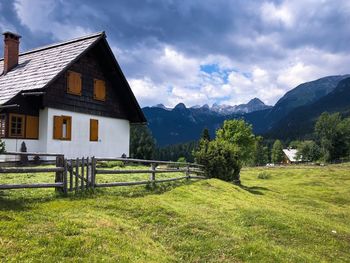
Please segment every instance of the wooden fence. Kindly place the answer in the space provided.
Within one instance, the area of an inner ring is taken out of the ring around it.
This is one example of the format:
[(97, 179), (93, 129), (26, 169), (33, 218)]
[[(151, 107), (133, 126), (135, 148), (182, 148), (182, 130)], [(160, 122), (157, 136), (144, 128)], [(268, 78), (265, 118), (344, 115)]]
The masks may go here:
[[(56, 167), (48, 168), (12, 167), (0, 168), (0, 174), (17, 173), (43, 173), (51, 172), (55, 173), (55, 183), (15, 184), (8, 185), (0, 184), (0, 189), (46, 188), (54, 188), (58, 191), (64, 194), (68, 192), (75, 192), (102, 187), (109, 187), (153, 184), (188, 179), (206, 179), (203, 170), (203, 166), (197, 164), (150, 160), (123, 158), (79, 158), (72, 160), (65, 159), (63, 155), (32, 153), (5, 153), (11, 155), (39, 156), (42, 157), (47, 156), (56, 157)], [(120, 175), (122, 174), (126, 175), (137, 174), (149, 174), (149, 180), (133, 181), (117, 181), (101, 183), (97, 181), (98, 175)], [(113, 169), (109, 168), (105, 169), (101, 168), (101, 164), (116, 161), (125, 164), (141, 164), (143, 168), (130, 170), (124, 169)], [(167, 173), (182, 173), (183, 176), (168, 178), (157, 178), (157, 174), (164, 174)]]
[(28, 173), (32, 174), (49, 173), (55, 173), (55, 178), (54, 183), (46, 183), (16, 184), (0, 184), (0, 190), (9, 189), (15, 189), (38, 188), (54, 188), (58, 191), (63, 193), (67, 193), (67, 162), (64, 158), (64, 156), (59, 154), (37, 153), (26, 153), (8, 152), (1, 155), (25, 156), (50, 157), (56, 157), (56, 167), (30, 167), (26, 166), (16, 167), (0, 166), (0, 183), (1, 181), (1, 174), (17, 174)]

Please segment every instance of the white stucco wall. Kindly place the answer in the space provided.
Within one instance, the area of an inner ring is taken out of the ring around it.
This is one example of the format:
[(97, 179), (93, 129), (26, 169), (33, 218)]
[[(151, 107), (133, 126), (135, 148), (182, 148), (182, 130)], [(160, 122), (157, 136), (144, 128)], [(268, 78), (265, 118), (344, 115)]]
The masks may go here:
[[(22, 141), (26, 142), (28, 152), (62, 153), (68, 158), (76, 158), (96, 156), (97, 157), (119, 157), (124, 153), (129, 157), (130, 124), (128, 120), (117, 119), (73, 112), (50, 108), (46, 108), (40, 111), (39, 126), (39, 140), (24, 140), (18, 139), (16, 144), (16, 139), (4, 139), (7, 151), (19, 151)], [(53, 117), (62, 115), (72, 117), (72, 137), (70, 141), (56, 140), (53, 139)], [(90, 119), (97, 119), (99, 122), (99, 140), (96, 142), (90, 142)]]

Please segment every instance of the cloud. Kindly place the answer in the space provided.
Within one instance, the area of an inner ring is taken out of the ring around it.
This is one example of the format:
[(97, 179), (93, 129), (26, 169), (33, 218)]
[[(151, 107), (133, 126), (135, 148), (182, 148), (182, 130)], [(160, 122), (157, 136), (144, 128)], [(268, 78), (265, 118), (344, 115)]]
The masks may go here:
[(58, 10), (64, 9), (64, 6), (61, 1), (47, 0), (16, 0), (14, 4), (15, 10), (22, 25), (24, 25), (29, 28), (33, 32), (41, 32), (50, 34), (53, 39), (63, 40), (80, 36), (85, 35), (92, 31), (88, 28), (84, 28), (78, 25), (71, 24), (69, 17), (62, 20), (57, 15)]
[(258, 97), (268, 104), (273, 104), (287, 91), (301, 83), (328, 75), (349, 73), (348, 66), (350, 50), (350, 3), (346, 0), (333, 1), (329, 0), (235, 0), (195, 0), (191, 1), (169, 0), (151, 0), (147, 1), (129, 0), (77, 0), (73, 1), (35, 0), (16, 0), (13, 5), (8, 2), (1, 3), (0, 11), (5, 15), (0, 18), (0, 28), (10, 27), (21, 30), (23, 46), (32, 48), (58, 40), (64, 40), (97, 31), (106, 30), (109, 42), (130, 84), (142, 106), (164, 103), (168, 106), (172, 106), (181, 101), (187, 105), (221, 103), (235, 104), (244, 103), (254, 97)]

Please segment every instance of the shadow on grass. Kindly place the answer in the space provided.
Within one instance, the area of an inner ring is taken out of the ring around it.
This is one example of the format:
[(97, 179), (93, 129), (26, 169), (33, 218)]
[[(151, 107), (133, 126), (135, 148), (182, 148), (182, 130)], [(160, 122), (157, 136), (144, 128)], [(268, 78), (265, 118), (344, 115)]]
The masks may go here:
[(34, 205), (34, 204), (52, 201), (63, 197), (57, 194), (54, 194), (44, 195), (48, 193), (46, 193), (42, 195), (30, 196), (31, 195), (26, 196), (13, 194), (13, 191), (10, 195), (8, 192), (4, 191), (0, 191), (0, 211), (25, 211), (33, 209)]
[(264, 187), (252, 186), (252, 187), (241, 185), (239, 185), (240, 188), (252, 194), (257, 195), (264, 195), (264, 192), (261, 191), (271, 191), (268, 188)]
[(95, 194), (102, 195), (108, 194), (113, 196), (117, 196), (127, 198), (133, 198), (144, 197), (150, 195), (161, 195), (174, 189), (183, 186), (192, 184), (198, 182), (198, 180), (182, 180), (184, 181), (169, 182), (165, 183), (149, 184), (141, 186), (123, 186), (107, 188), (100, 188), (95, 190)]
[(21, 194), (17, 195), (13, 192), (9, 193), (5, 191), (0, 191), (0, 211), (27, 211), (33, 209), (37, 204), (59, 200), (76, 201), (74, 200), (92, 199), (104, 196), (108, 197), (108, 196), (128, 198), (135, 198), (144, 197), (150, 195), (160, 195), (170, 191), (178, 187), (192, 184), (198, 182), (199, 180), (185, 180), (181, 181), (171, 182), (165, 183), (161, 183), (153, 185), (150, 184), (142, 186), (122, 186), (107, 188), (100, 188), (77, 193), (71, 192), (66, 197), (55, 193), (51, 194), (46, 193), (36, 193), (35, 196)]

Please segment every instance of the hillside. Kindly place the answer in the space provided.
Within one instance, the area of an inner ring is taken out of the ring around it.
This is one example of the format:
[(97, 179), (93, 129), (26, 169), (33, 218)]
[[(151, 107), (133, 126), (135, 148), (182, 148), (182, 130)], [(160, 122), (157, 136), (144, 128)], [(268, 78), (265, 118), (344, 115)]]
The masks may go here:
[(315, 102), (305, 106), (300, 107), (292, 111), (282, 120), (278, 122), (275, 126), (267, 135), (274, 138), (279, 138), (284, 139), (288, 138), (291, 139), (302, 138), (313, 132), (313, 128), (318, 117), (324, 112), (334, 113), (335, 112), (339, 112), (346, 116), (350, 115), (350, 77), (341, 81), (333, 91), (327, 95), (321, 98)]
[(340, 81), (350, 76), (348, 75), (341, 76), (332, 76), (326, 77), (313, 81), (301, 84), (295, 88), (285, 94), (275, 105), (271, 111), (266, 117), (269, 121), (271, 127), (277, 122), (284, 117), (290, 112), (296, 108), (311, 104), (333, 91), (337, 86)]
[[(243, 169), (242, 174), (242, 182), (244, 186), (240, 187), (214, 179), (194, 182), (162, 185), (153, 190), (143, 187), (122, 187), (102, 190), (94, 194), (64, 198), (56, 197), (53, 190), (19, 190), (0, 192), (0, 262), (7, 262), (162, 262), (333, 262), (349, 262), (350, 241), (350, 183), (349, 166), (268, 168)], [(270, 179), (257, 179), (258, 174), (262, 171), (266, 171)], [(13, 175), (3, 176), (0, 181), (13, 180)], [(34, 177), (23, 174), (25, 180), (34, 180)], [(129, 180), (136, 179), (131, 174)]]
[(189, 109), (183, 104), (178, 104), (174, 109), (170, 110), (161, 108), (147, 107), (142, 109), (147, 119), (153, 135), (156, 139), (157, 143), (161, 146), (196, 140), (199, 138), (200, 134), (205, 127), (209, 128), (212, 135), (214, 135), (215, 130), (220, 127), (220, 126), (227, 117), (211, 111), (208, 109), (203, 107), (196, 109)]

